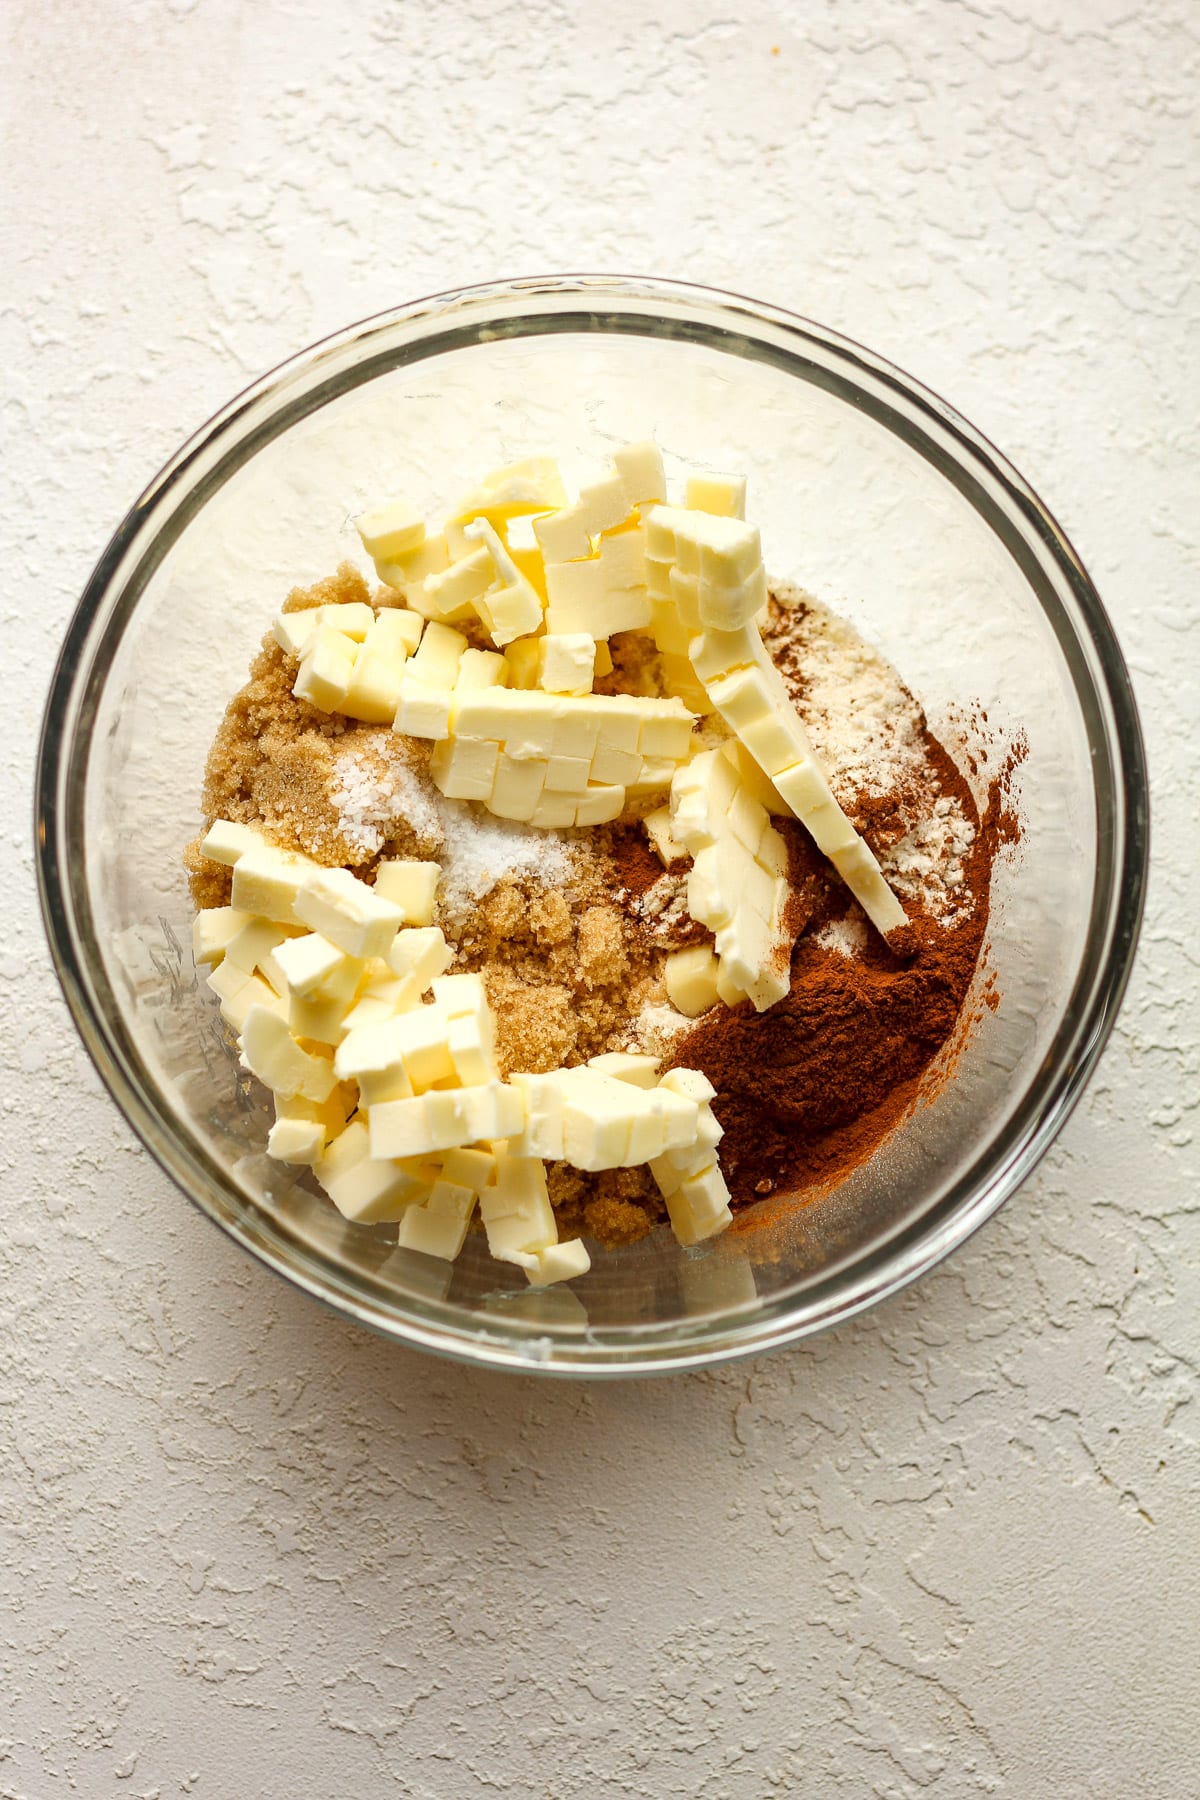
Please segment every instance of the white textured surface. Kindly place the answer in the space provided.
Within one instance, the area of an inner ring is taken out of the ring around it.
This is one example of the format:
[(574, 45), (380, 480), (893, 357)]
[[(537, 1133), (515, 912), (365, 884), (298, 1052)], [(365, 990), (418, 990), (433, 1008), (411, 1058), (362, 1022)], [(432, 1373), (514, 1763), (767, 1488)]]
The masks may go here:
[[(1195, 857), (1198, 310), (1197, 9), (1187, 0), (1011, 0), (1002, 10), (922, 0), (471, 5), (199, 0), (14, 0), (3, 163), (4, 707), (0, 992), (5, 1226), (0, 1257), (0, 1797), (237, 1797), (544, 1795), (1182, 1797), (1198, 1792), (1197, 1302)], [(935, 1277), (845, 1331), (713, 1377), (600, 1388), (484, 1378), (371, 1341), (253, 1267), (167, 1187), (99, 1089), (52, 987), (34, 904), (27, 815), (31, 746), (57, 640), (104, 537), (165, 454), (245, 379), (345, 320), (455, 282), (557, 267), (642, 269), (736, 286), (841, 326), (940, 389), (1011, 455), (1066, 523), (1116, 617), (1145, 709), (1156, 790), (1157, 866), (1140, 962), (1123, 1016), (1087, 1099), (1035, 1180)]]

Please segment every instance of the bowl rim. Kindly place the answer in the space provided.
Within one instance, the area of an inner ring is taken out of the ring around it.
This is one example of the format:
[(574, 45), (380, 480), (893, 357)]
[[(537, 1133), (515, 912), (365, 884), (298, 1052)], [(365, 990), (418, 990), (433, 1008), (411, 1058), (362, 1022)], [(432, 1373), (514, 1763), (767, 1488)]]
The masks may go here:
[[(129, 1125), (187, 1198), (254, 1257), (293, 1284), (392, 1340), (475, 1365), (572, 1377), (647, 1375), (704, 1368), (775, 1348), (845, 1320), (921, 1277), (982, 1225), (1030, 1174), (1076, 1105), (1110, 1034), (1130, 976), (1145, 902), (1149, 848), (1148, 776), (1142, 733), (1130, 676), (1102, 601), (1069, 539), (1037, 495), (987, 438), (930, 389), (855, 341), (796, 313), (728, 291), (654, 277), (562, 273), (492, 282), (425, 296), (354, 323), (296, 353), (241, 391), (182, 444), (134, 502), (98, 561), (69, 623), (49, 687), (37, 753), (34, 801), (35, 859), (42, 917), (56, 973), (84, 1047)], [(855, 1262), (836, 1264), (804, 1292), (800, 1309), (777, 1300), (751, 1315), (647, 1334), (644, 1328), (557, 1338), (502, 1321), (462, 1328), (395, 1310), (316, 1251), (260, 1217), (212, 1160), (184, 1142), (150, 1097), (132, 1041), (102, 1000), (77, 923), (88, 911), (82, 859), (68, 856), (68, 825), (80, 807), (104, 645), (116, 642), (154, 568), (225, 476), (214, 478), (233, 455), (238, 467), (295, 419), (399, 362), (421, 360), (454, 343), (595, 329), (697, 341), (775, 362), (819, 382), (814, 355), (833, 363), (875, 400), (866, 410), (921, 450), (965, 492), (1029, 577), (1066, 657), (1082, 704), (1081, 669), (1090, 674), (1097, 715), (1088, 724), (1094, 771), (1111, 770), (1106, 818), (1098, 794), (1098, 863), (1084, 956), (1033, 1106), (1035, 1082), (1002, 1130), (938, 1202)], [(333, 392), (321, 385), (340, 364), (354, 375)], [(402, 341), (424, 346), (419, 357), (394, 354)], [(1101, 852), (1111, 873), (1101, 885)]]

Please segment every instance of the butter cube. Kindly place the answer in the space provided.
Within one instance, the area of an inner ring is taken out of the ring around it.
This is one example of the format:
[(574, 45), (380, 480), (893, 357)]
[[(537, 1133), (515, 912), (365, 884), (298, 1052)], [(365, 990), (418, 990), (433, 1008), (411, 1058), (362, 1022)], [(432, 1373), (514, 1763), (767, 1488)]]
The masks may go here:
[(672, 560), (683, 573), (699, 575), (706, 582), (730, 587), (750, 579), (762, 565), (761, 542), (759, 530), (739, 519), (718, 517), (709, 513), (660, 505), (651, 508), (644, 518), (647, 554), (657, 559)]
[(412, 977), (390, 977), (385, 980), (373, 980), (365, 985), (351, 1008), (345, 1012), (339, 1037), (329, 1041), (340, 1043), (350, 1031), (369, 1025), (389, 1022), (403, 1013), (414, 1010), (420, 1003), (421, 988)]
[(241, 856), (248, 851), (261, 850), (269, 848), (261, 832), (249, 825), (218, 819), (211, 826), (200, 844), (200, 853), (207, 859), (228, 866), (234, 866)]
[(426, 1201), (406, 1209), (399, 1222), (398, 1241), (401, 1247), (453, 1261), (461, 1251), (476, 1202), (476, 1195), (471, 1189), (443, 1179), (435, 1182)]
[(612, 459), (623, 487), (626, 500), (629, 506), (643, 506), (666, 501), (666, 481), (661, 452), (651, 440), (643, 440), (614, 450)]
[(403, 660), (413, 655), (419, 646), (426, 622), (422, 616), (407, 608), (385, 605), (377, 614), (365, 641), (367, 648), (377, 648)]
[(453, 689), (456, 683), (460, 659), (468, 647), (468, 641), (462, 633), (435, 619), (426, 626), (418, 648), (405, 667), (406, 682), (410, 679), (433, 689)]
[(206, 984), (220, 998), (222, 1017), (234, 1031), (240, 1032), (251, 1009), (257, 1007), (282, 1013), (283, 1004), (266, 982), (259, 977), (225, 960), (208, 976)]
[(357, 519), (356, 528), (365, 549), (372, 558), (390, 561), (419, 547), (427, 534), (423, 517), (406, 498), (398, 498), (389, 503), (369, 511)]
[(381, 1070), (363, 1073), (356, 1078), (361, 1104), (367, 1111), (384, 1103), (413, 1097), (415, 1090), (406, 1070), (402, 1063)]
[(557, 717), (557, 709), (566, 710), (566, 702), (552, 701), (550, 696), (519, 693), (502, 687), (483, 689), (459, 689), (454, 696), (453, 726), (456, 736), (506, 741), (540, 712), (545, 726), (545, 710), (538, 703), (550, 701), (550, 717)]
[(666, 1152), (665, 1124), (659, 1104), (653, 1098), (643, 1110), (636, 1111), (631, 1115), (625, 1157), (627, 1165), (631, 1167), (647, 1163)]
[(287, 654), (301, 656), (318, 630), (324, 627), (340, 633), (360, 643), (368, 636), (375, 617), (372, 607), (364, 602), (327, 604), (294, 612), (279, 612), (273, 622), (273, 636)]
[(326, 1134), (319, 1122), (294, 1119), (284, 1119), (275, 1121), (269, 1132), (267, 1142), (267, 1153), (278, 1160), (296, 1165), (311, 1166), (320, 1160), (325, 1147)]
[(247, 1069), (276, 1092), (286, 1096), (298, 1095), (317, 1102), (327, 1099), (336, 1084), (332, 1059), (303, 1051), (292, 1037), (287, 1023), (276, 1011), (255, 1005), (249, 1009), (242, 1027), (242, 1060)]
[[(455, 686), (459, 688), (480, 688), (509, 685), (510, 671), (506, 655), (496, 651), (485, 651), (469, 647), (463, 653), (459, 661)], [(513, 645), (507, 653), (511, 656)]]
[(677, 1066), (662, 1076), (660, 1086), (689, 1100), (699, 1109), (709, 1104), (717, 1097), (717, 1090), (709, 1079), (700, 1071)]
[(430, 761), (431, 778), (443, 794), (452, 799), (490, 801), (499, 754), (499, 745), (491, 739), (459, 736), (442, 740), (436, 745)]
[(347, 716), (370, 723), (389, 724), (393, 721), (400, 699), (404, 658), (366, 644), (359, 651), (355, 660), (351, 679), (339, 708)]
[(339, 1081), (354, 1080), (360, 1084), (369, 1077), (389, 1074), (404, 1068), (404, 1051), (410, 1035), (405, 1023), (407, 1015), (394, 1014), (384, 1019), (356, 1024), (347, 1033), (336, 1050), (333, 1068)]
[(589, 557), (592, 550), (586, 515), (582, 508), (577, 505), (564, 508), (534, 520), (534, 532), (546, 565)]
[(746, 477), (702, 473), (688, 477), (685, 492), (685, 505), (687, 509), (744, 520), (746, 516)]
[(230, 906), (206, 908), (197, 914), (193, 922), (193, 957), (197, 965), (205, 964), (218, 965), (225, 953), (226, 947), (251, 921), (250, 916)]
[(487, 544), (483, 543), (459, 560), (450, 564), (444, 571), (430, 574), (423, 583), (424, 595), (429, 603), (443, 613), (463, 607), (475, 607), (496, 579), (495, 567)]
[[(757, 625), (751, 621), (731, 631), (706, 630), (691, 641), (689, 653), (697, 677), (705, 683), (736, 670), (756, 665), (762, 669), (768, 658)], [(773, 691), (773, 699), (778, 699), (781, 688)]]
[(686, 1246), (692, 1246), (719, 1234), (732, 1223), (732, 1214), (728, 1204), (728, 1189), (719, 1169), (714, 1165), (703, 1172), (685, 1179), (673, 1194), (664, 1195), (672, 1228), (679, 1242)]
[(726, 965), (722, 962), (719, 969), (717, 981), (718, 996), (722, 1003), (731, 1009), (741, 1004), (749, 1002), (749, 997), (745, 990), (737, 985), (730, 975)]
[(305, 996), (337, 976), (340, 971), (354, 963), (339, 947), (319, 933), (309, 933), (282, 941), (274, 955), (285, 979), (289, 993)]
[(637, 749), (622, 749), (600, 742), (592, 759), (590, 769), (591, 779), (596, 782), (627, 786), (640, 778), (643, 767), (642, 759)]
[(552, 755), (547, 761), (545, 781), (545, 789), (550, 793), (567, 796), (582, 793), (587, 787), (590, 774), (590, 758), (556, 755)]
[(286, 655), (299, 657), (308, 641), (318, 628), (320, 608), (311, 608), (289, 613), (280, 611), (276, 615), (272, 625), (272, 632), (276, 642)]
[(235, 909), (281, 923), (303, 924), (294, 910), (299, 889), (317, 870), (317, 865), (303, 855), (265, 847), (242, 853), (234, 867), (231, 901)]
[(388, 963), (396, 975), (412, 978), (422, 994), (450, 965), (453, 955), (440, 928), (434, 927), (405, 927), (397, 933), (388, 954)]
[(488, 803), (490, 810), (499, 817), (526, 822), (532, 819), (545, 784), (546, 762), (533, 759), (516, 759), (502, 752), (498, 758), (491, 797)]
[(440, 690), (427, 686), (418, 679), (409, 679), (406, 672), (401, 681), (400, 697), (393, 723), (393, 729), (400, 734), (430, 739), (436, 741), (446, 739), (450, 733), (451, 693), (447, 690)]
[(627, 794), (629, 799), (651, 796), (669, 788), (677, 764), (671, 760), (660, 759), (643, 762), (636, 778), (627, 784)]
[(352, 682), (357, 650), (355, 642), (346, 635), (327, 626), (320, 626), (306, 644), (293, 690), (294, 695), (327, 712), (338, 711)]
[(396, 859), (383, 861), (378, 865), (374, 887), (375, 893), (399, 908), (405, 926), (429, 927), (432, 923), (437, 885), (441, 875), (441, 866), (434, 862)]
[(590, 1268), (590, 1257), (581, 1240), (574, 1239), (545, 1247), (534, 1254), (534, 1267), (525, 1269), (530, 1285), (540, 1287), (586, 1274)]
[[(668, 570), (661, 582), (665, 597), (657, 597), (648, 580), (648, 590), (651, 594), (650, 611), (650, 628), (657, 648), (660, 652), (686, 658), (695, 632), (683, 619), (671, 594), (669, 574), (669, 566), (663, 565)], [(647, 562), (648, 572), (660, 566)]]
[(349, 1004), (345, 998), (330, 998), (315, 992), (307, 996), (290, 994), (287, 1001), (286, 1016), (289, 1028), (294, 1038), (335, 1046), (339, 1044), (345, 1034)]
[(580, 489), (578, 510), (591, 538), (613, 530), (624, 523), (630, 516), (632, 505), (621, 476), (615, 473)]
[(591, 1057), (586, 1066), (611, 1079), (623, 1081), (635, 1086), (649, 1090), (656, 1087), (659, 1058), (645, 1054), (622, 1052), (608, 1052)]
[[(794, 764), (807, 747), (807, 737), (791, 709), (786, 713), (776, 707), (767, 715), (754, 719), (739, 729), (739, 739), (767, 776), (774, 782), (777, 775)], [(789, 811), (794, 812), (794, 804), (788, 801)]]
[(709, 844), (697, 851), (687, 882), (687, 908), (693, 918), (715, 930), (728, 924), (734, 916), (738, 895), (738, 885), (725, 844)]
[(443, 1178), (448, 1182), (466, 1188), (477, 1196), (493, 1180), (497, 1160), (493, 1153), (477, 1149), (456, 1147), (449, 1150), (444, 1157), (442, 1167)]
[(488, 551), (497, 579), (476, 601), (477, 610), (498, 647), (540, 629), (543, 611), (541, 598), (516, 565), (489, 520), (482, 516), (464, 528), (467, 537), (479, 537)]
[(778, 792), (770, 778), (740, 738), (732, 738), (721, 746), (721, 753), (733, 769), (740, 785), (759, 805), (765, 812), (790, 818), (794, 816), (792, 809)]
[(297, 919), (323, 934), (348, 955), (359, 958), (387, 955), (403, 918), (402, 910), (344, 869), (320, 869), (308, 875), (296, 896), (295, 911)]
[(541, 640), (541, 685), (546, 691), (563, 694), (583, 694), (591, 691), (595, 664), (595, 639), (586, 633), (571, 634), (549, 634)]
[(753, 619), (766, 605), (769, 598), (764, 567), (760, 566), (744, 579), (727, 583), (702, 580), (699, 593), (699, 615), (702, 626), (707, 629), (730, 631)]
[(548, 1074), (513, 1073), (509, 1084), (521, 1094), (524, 1111), (524, 1121), (520, 1134), (510, 1137), (510, 1150), (514, 1156), (558, 1160), (563, 1159), (563, 1103), (561, 1075), (560, 1071)]
[(670, 807), (664, 805), (647, 814), (643, 822), (650, 844), (665, 869), (686, 860), (689, 853), (685, 845), (672, 835)]
[(376, 559), (376, 572), (380, 581), (404, 594), (410, 605), (425, 598), (425, 583), (430, 576), (441, 574), (449, 567), (449, 550), (444, 533), (427, 535), (419, 547), (392, 560)]
[(847, 850), (834, 853), (831, 857), (833, 864), (859, 901), (871, 922), (883, 936), (907, 922), (902, 906), (884, 880), (876, 862), (867, 845), (860, 840)]
[(519, 1090), (497, 1079), (461, 1090), (466, 1097), (467, 1142), (500, 1141), (519, 1135), (523, 1131), (525, 1123), (525, 1107)]
[(406, 1208), (428, 1195), (428, 1186), (396, 1162), (373, 1159), (369, 1152), (369, 1133), (365, 1123), (354, 1121), (329, 1147), (325, 1157), (314, 1169), (317, 1178), (339, 1211), (349, 1220), (360, 1223), (374, 1223), (398, 1220)]
[(463, 1016), (449, 1020), (447, 1042), (456, 1077), (464, 1087), (484, 1085), (499, 1078), (499, 1073), (494, 1050), (494, 1033), (486, 1022), (475, 1016)]
[(673, 1007), (687, 1018), (697, 1018), (717, 1003), (719, 965), (716, 957), (709, 945), (695, 945), (673, 952), (667, 958), (664, 974), (668, 997)]
[[(455, 1070), (449, 1044), (449, 1023), (436, 1007), (420, 1007), (399, 1020), (404, 1069), (418, 1094), (455, 1077)], [(450, 1138), (448, 1142), (467, 1141), (462, 1138)], [(407, 1154), (398, 1150), (392, 1154)]]
[[(438, 1134), (430, 1115), (430, 1094), (379, 1103), (371, 1107), (369, 1113), (370, 1150), (373, 1157), (380, 1161), (425, 1156), (438, 1147)], [(452, 1124), (450, 1135), (444, 1142), (448, 1145), (456, 1141)]]
[(429, 1092), (410, 1099), (398, 1100), (371, 1107), (369, 1120), (371, 1152), (377, 1158), (409, 1157), (468, 1144), (477, 1140), (503, 1138), (520, 1130), (524, 1119), (519, 1093), (498, 1082), (467, 1088)]
[(732, 834), (743, 846), (751, 856), (755, 855), (769, 822), (765, 810), (749, 792), (740, 780), (726, 819)]
[(482, 978), (475, 972), (439, 976), (432, 983), (434, 1001), (448, 1020), (465, 1017), (490, 1018), (491, 1010)]
[(588, 633), (595, 639), (606, 639), (621, 631), (645, 628), (651, 622), (651, 602), (646, 587), (614, 580), (604, 558), (599, 556), (585, 560), (546, 565), (547, 594), (546, 624), (549, 631), (556, 634)]
[(516, 517), (556, 510), (566, 506), (567, 498), (557, 463), (549, 457), (531, 457), (494, 470), (463, 500), (459, 502), (451, 516), (453, 521), (465, 523), (482, 516), (494, 524)]
[(675, 703), (677, 710), (667, 711), (665, 707), (642, 721), (637, 746), (643, 758), (680, 761), (687, 757), (691, 746), (693, 720), (687, 710)]
[(640, 1109), (632, 1102), (637, 1090), (598, 1075), (588, 1079), (576, 1078), (564, 1086), (563, 1115), (564, 1159), (574, 1166), (587, 1171), (596, 1171), (624, 1166), (628, 1163), (632, 1116)]
[(547, 1191), (543, 1164), (539, 1159), (502, 1155), (497, 1158), (496, 1179), (481, 1193), (479, 1203), (491, 1253), (500, 1260), (514, 1261), (521, 1256), (535, 1256), (558, 1241), (557, 1227)]
[(553, 721), (548, 730), (550, 755), (584, 760), (589, 764), (597, 746), (603, 710), (600, 700), (591, 701), (585, 697), (570, 705), (560, 702), (561, 716)]
[(508, 644), (504, 653), (504, 661), (509, 683), (515, 690), (524, 691), (536, 689), (543, 653), (543, 639), (535, 637), (523, 637)]
[(608, 822), (618, 817), (625, 803), (625, 789), (620, 786), (593, 785), (577, 798), (575, 810), (575, 822), (578, 827), (589, 827)]
[(759, 668), (753, 665), (709, 680), (707, 684), (709, 695), (723, 718), (732, 729), (740, 734), (744, 728), (773, 710), (773, 698)]
[(537, 630), (542, 623), (543, 609), (541, 597), (514, 565), (515, 580), (500, 587), (491, 589), (477, 602), (480, 616), (497, 646), (503, 646), (522, 636)]
[(614, 666), (609, 645), (606, 639), (597, 639), (595, 645), (594, 677), (599, 679), (612, 673)]

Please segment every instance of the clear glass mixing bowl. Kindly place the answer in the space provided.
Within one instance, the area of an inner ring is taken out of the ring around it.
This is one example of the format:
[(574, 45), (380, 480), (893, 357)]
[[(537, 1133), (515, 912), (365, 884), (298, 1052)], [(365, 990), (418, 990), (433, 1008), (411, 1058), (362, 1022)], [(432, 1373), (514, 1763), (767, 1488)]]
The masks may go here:
[[(1148, 816), (1144, 756), (1128, 676), (1100, 601), (1069, 543), (1019, 475), (953, 410), (871, 353), (804, 319), (730, 295), (659, 281), (577, 277), (506, 282), (424, 300), (359, 324), (298, 356), (239, 396), (182, 448), (134, 505), (99, 562), (68, 632), (47, 704), (37, 786), (39, 865), (46, 926), (66, 995), (88, 1050), (130, 1123), (183, 1192), (270, 1268), (364, 1323), (414, 1345), (492, 1366), (598, 1376), (694, 1367), (765, 1349), (844, 1318), (923, 1273), (985, 1220), (1031, 1171), (1077, 1100), (1111, 1027), (1133, 956), (1144, 890)], [(568, 477), (591, 472), (611, 445), (654, 435), (669, 462), (746, 470), (770, 568), (832, 604), (894, 660), (937, 730), (976, 705), (999, 736), (1025, 731), (1019, 851), (996, 869), (988, 955), (1001, 1003), (983, 1013), (950, 1084), (829, 1200), (803, 1208), (772, 1203), (708, 1246), (682, 1251), (667, 1231), (595, 1262), (571, 1289), (529, 1290), (473, 1237), (453, 1267), (398, 1250), (384, 1229), (349, 1226), (295, 1171), (266, 1159), (267, 1101), (238, 1071), (190, 954), (191, 909), (179, 853), (197, 825), (201, 767), (216, 725), (284, 591), (360, 554), (351, 519), (368, 503), (398, 488), (435, 514), (474, 472), (544, 447), (560, 456)]]

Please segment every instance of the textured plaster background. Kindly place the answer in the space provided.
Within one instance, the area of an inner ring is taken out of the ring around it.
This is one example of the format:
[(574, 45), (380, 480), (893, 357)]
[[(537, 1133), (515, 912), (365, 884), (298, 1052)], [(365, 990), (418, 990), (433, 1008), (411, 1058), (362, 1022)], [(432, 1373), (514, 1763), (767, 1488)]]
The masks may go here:
[[(25, 1800), (520, 1795), (1179, 1798), (1198, 1794), (1197, 1252), (1195, 875), (1200, 14), (1189, 0), (1011, 0), (1003, 7), (910, 0), (633, 4), (232, 0), (8, 0), (0, 342), (4, 431), (0, 1037), (4, 1222), (0, 1259), (0, 1796)], [(36, 918), (27, 811), (33, 736), (59, 635), (106, 535), (166, 453), (245, 380), (320, 334), (395, 301), (467, 280), (580, 265), (652, 271), (729, 284), (837, 324), (939, 388), (1008, 452), (1065, 521), (1115, 615), (1145, 710), (1156, 791), (1157, 864), (1142, 953), (1126, 1009), (1088, 1097), (1039, 1174), (987, 1229), (924, 1285), (822, 1341), (707, 1377), (601, 1389), (482, 1377), (366, 1338), (254, 1267), (186, 1206), (137, 1147), (91, 1073), (54, 989)]]

